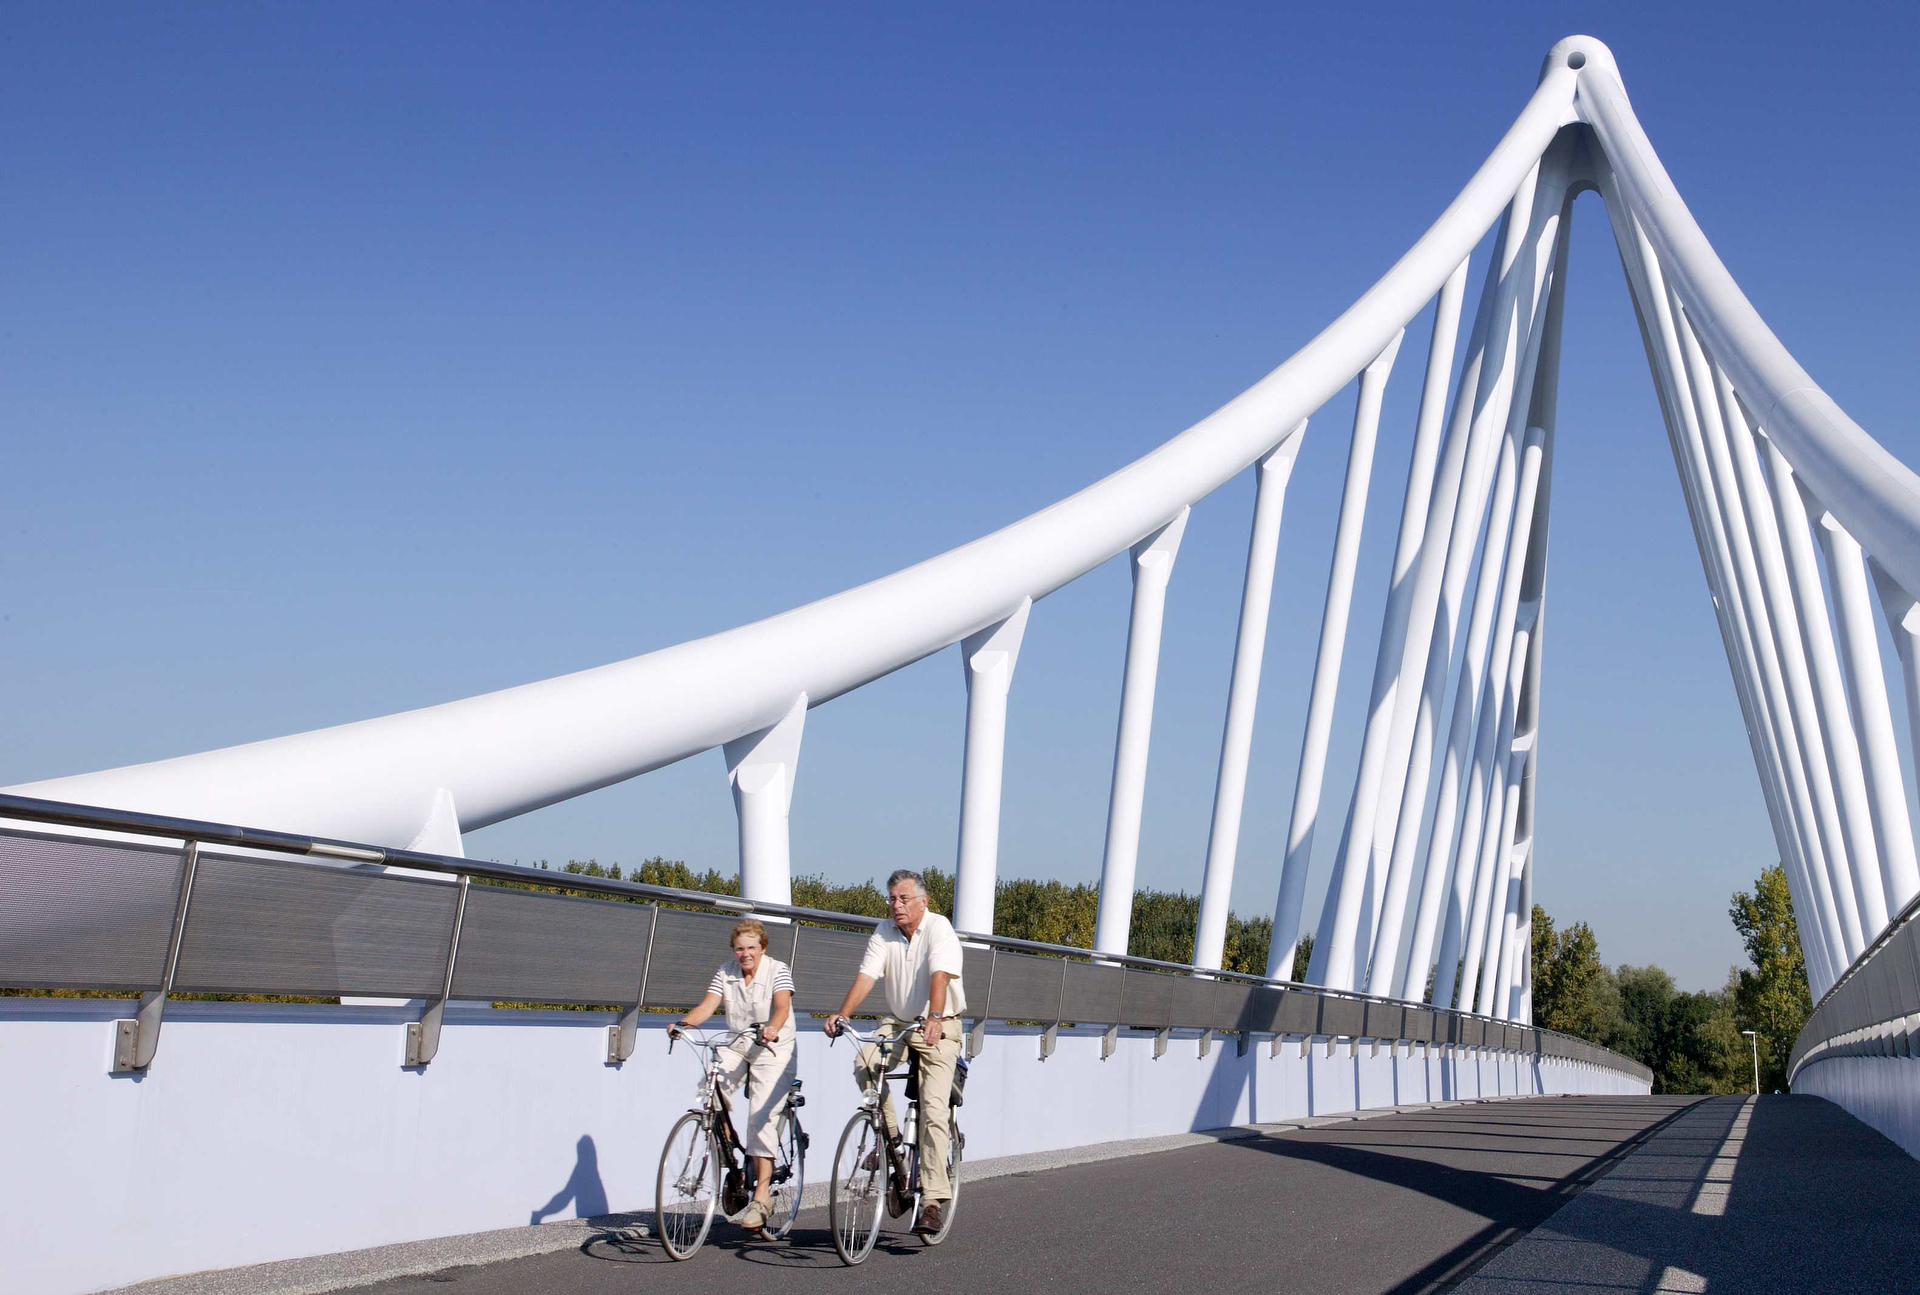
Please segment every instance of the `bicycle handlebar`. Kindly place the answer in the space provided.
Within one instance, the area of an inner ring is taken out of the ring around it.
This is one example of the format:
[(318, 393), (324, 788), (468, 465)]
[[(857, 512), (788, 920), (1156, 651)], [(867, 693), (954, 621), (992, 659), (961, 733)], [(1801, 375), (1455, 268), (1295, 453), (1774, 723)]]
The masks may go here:
[[(849, 1019), (844, 1021), (839, 1031), (829, 1035), (829, 1046), (833, 1046), (841, 1035), (847, 1035), (857, 1042), (865, 1044), (875, 1044), (883, 1041), (875, 1031), (860, 1032)], [(927, 1017), (915, 1017), (911, 1022), (902, 1022), (911, 1028), (923, 1027)]]
[(755, 1046), (766, 1046), (758, 1040), (759, 1031), (765, 1026), (763, 1021), (751, 1027), (729, 1031), (718, 1035), (696, 1036), (686, 1033), (691, 1028), (671, 1024), (668, 1029), (669, 1055), (679, 1038), (685, 1036), (691, 1046), (702, 1047), (716, 1050), (729, 1045), (741, 1038), (751, 1036), (755, 1038)]

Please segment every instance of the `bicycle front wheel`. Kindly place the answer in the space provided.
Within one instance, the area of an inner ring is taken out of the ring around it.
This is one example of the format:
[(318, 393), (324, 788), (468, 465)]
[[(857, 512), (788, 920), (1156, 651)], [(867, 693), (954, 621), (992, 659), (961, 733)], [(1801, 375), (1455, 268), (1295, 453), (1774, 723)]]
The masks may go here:
[(868, 1256), (879, 1235), (886, 1184), (886, 1154), (883, 1148), (878, 1118), (874, 1113), (864, 1110), (855, 1113), (841, 1135), (833, 1164), (829, 1203), (831, 1235), (835, 1249), (845, 1264), (858, 1265)]
[(771, 1205), (763, 1232), (774, 1239), (782, 1238), (790, 1231), (799, 1210), (805, 1181), (804, 1168), (806, 1137), (796, 1116), (790, 1110), (782, 1116), (778, 1140), (780, 1151), (772, 1170)]
[(718, 1198), (721, 1164), (714, 1141), (697, 1112), (689, 1111), (672, 1126), (661, 1157), (656, 1184), (656, 1222), (662, 1245), (675, 1260), (689, 1259), (703, 1243), (709, 1231)]

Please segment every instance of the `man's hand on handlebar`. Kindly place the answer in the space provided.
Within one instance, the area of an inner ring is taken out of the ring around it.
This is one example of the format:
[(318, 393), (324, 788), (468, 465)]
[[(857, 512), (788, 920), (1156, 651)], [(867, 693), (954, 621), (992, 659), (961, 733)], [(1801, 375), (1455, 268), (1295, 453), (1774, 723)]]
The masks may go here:
[(943, 1039), (944, 1025), (944, 1018), (940, 1016), (932, 1016), (925, 1019), (920, 1028), (924, 1042), (929, 1045), (937, 1045)]
[(849, 1022), (848, 1018), (838, 1013), (836, 1013), (828, 1017), (823, 1027), (825, 1033), (831, 1038), (837, 1037), (840, 1032)]

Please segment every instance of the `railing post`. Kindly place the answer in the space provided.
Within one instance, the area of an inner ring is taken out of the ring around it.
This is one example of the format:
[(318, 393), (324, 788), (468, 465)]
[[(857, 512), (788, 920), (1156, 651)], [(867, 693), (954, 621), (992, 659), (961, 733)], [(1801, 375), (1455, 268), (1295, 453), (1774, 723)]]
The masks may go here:
[(1201, 968), (1220, 969), (1242, 816), (1285, 492), (1306, 426), (1305, 419), (1255, 464), (1256, 496), (1236, 642), (1197, 925), (1193, 964)]
[(973, 1027), (968, 1035), (966, 1053), (969, 1060), (977, 1058), (984, 1048), (984, 1039), (991, 1010), (991, 1000), (994, 983), (994, 974), (997, 968), (997, 948), (989, 948), (989, 965), (986, 992)]
[(200, 843), (189, 839), (183, 846), (181, 876), (160, 987), (141, 996), (135, 1017), (114, 1022), (115, 1033), (112, 1072), (123, 1073), (144, 1070), (149, 1066), (156, 1052), (167, 1000), (174, 983), (197, 871)]
[(964, 639), (960, 647), (967, 697), (966, 730), (956, 868), (956, 894), (953, 921), (957, 929), (980, 934), (993, 933), (1008, 694), (1032, 604), (1031, 598), (1023, 598), (1017, 610), (1005, 619)]
[(1127, 952), (1166, 593), (1190, 509), (1183, 506), (1173, 519), (1133, 546), (1131, 553), (1133, 592), (1095, 936), (1095, 950), (1102, 953), (1123, 955)]
[(452, 993), (459, 944), (472, 877), (464, 874), (459, 877), (455, 910), (449, 939), (441, 989), (438, 995), (427, 1000), (419, 1020), (407, 1023), (404, 1067), (424, 1067), (432, 1061), (438, 1049), (445, 1006)]
[[(1117, 1047), (1117, 1039), (1120, 1026), (1118, 1020), (1110, 1025), (1103, 1035), (1101, 1051), (1101, 1059), (1104, 1061), (1112, 1056)], [(1125, 1010), (1125, 991), (1128, 969), (1123, 963), (1120, 967), (1121, 979), (1119, 1001), (1120, 1005), (1116, 1014), (1123, 1014)]]
[[(653, 948), (654, 937), (657, 931), (660, 909), (656, 903), (652, 908), (641, 974), (635, 997), (631, 1005), (623, 1011), (617, 1023), (608, 1027), (607, 1064), (619, 1064), (630, 1058), (637, 1042), (637, 1018), (644, 1006)], [(799, 927), (795, 925), (795, 939), (797, 944)]]
[(724, 744), (724, 756), (738, 816), (741, 897), (746, 900), (791, 904), (789, 815), (808, 700), (802, 693), (778, 723)]
[(1059, 960), (1061, 972), (1056, 1001), (1056, 1013), (1053, 1021), (1043, 1033), (1040, 1048), (1040, 1058), (1043, 1062), (1052, 1055), (1056, 1048), (1063, 1009), (1068, 961), (1062, 956)]

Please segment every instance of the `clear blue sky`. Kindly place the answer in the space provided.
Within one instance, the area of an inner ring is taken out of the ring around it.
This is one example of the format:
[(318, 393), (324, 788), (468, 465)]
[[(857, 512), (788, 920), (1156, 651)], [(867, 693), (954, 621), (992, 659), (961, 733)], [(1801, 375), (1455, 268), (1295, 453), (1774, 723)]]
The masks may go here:
[[(1664, 5), (1051, 7), (1026, 3), (939, 13), (922, 7), (360, 6), (16, 6), (0, 54), (6, 164), (0, 411), (6, 425), (0, 637), (10, 700), (0, 784), (141, 761), (407, 709), (625, 657), (782, 610), (970, 539), (1104, 475), (1215, 407), (1302, 344), (1390, 264), (1450, 198), (1521, 106), (1554, 39), (1581, 30), (1611, 42), (1639, 114), (1711, 239), (1785, 343), (1861, 422), (1910, 463), (1920, 261), (1913, 251), (1913, 10), (1751, 5), (1724, 19)], [(1775, 854), (1604, 215), (1591, 197), (1577, 208), (1556, 488), (1537, 898), (1560, 920), (1590, 920), (1609, 962), (1662, 962), (1689, 988), (1717, 984), (1740, 955), (1726, 904)], [(793, 816), (795, 867), (847, 879), (952, 859), (963, 702), (951, 652), (813, 713)], [(1086, 880), (1098, 874), (1128, 599), (1117, 562), (1037, 607), (1014, 692), (1002, 872)], [(1142, 884), (1198, 888), (1252, 491), (1240, 481), (1197, 509), (1174, 577), (1143, 844)], [(1347, 394), (1315, 420), (1288, 505), (1235, 906), (1271, 910), (1351, 411)], [(734, 826), (717, 753), (469, 837), (474, 855), (734, 866)], [(1426, 335), (1417, 325), (1389, 399), (1324, 819), (1343, 816)]]

